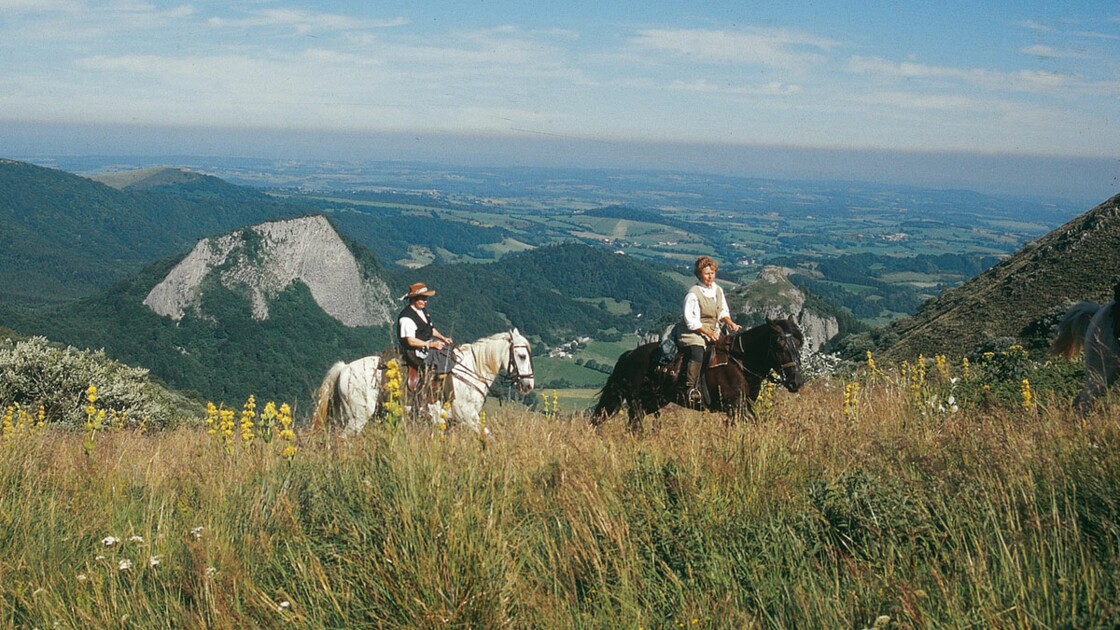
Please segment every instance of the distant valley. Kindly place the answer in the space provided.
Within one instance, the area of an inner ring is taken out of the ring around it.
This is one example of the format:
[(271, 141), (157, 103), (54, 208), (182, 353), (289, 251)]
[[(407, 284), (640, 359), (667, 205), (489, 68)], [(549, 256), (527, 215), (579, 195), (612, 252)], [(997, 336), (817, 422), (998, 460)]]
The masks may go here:
[[(710, 253), (722, 262), (721, 277), (737, 284), (751, 283), (765, 264), (776, 264), (796, 269), (794, 282), (845, 308), (868, 325), (880, 325), (910, 313), (944, 289), (956, 286), (1086, 209), (1067, 202), (995, 197), (966, 191), (921, 189), (854, 182), (775, 181), (682, 173), (523, 168), (473, 168), (404, 163), (361, 164), (240, 159), (167, 158), (171, 162), (310, 207), (331, 217), (341, 230), (370, 248), (384, 265), (408, 268), (456, 262), (490, 262), (510, 253), (559, 242), (580, 242), (643, 259), (661, 261), (684, 274), (697, 253)], [(106, 178), (139, 165), (120, 158), (64, 161), (69, 167)]]
[[(794, 314), (814, 338), (814, 348), (913, 314), (948, 289), (962, 285), (1084, 209), (965, 192), (894, 188), (876, 185), (752, 180), (684, 174), (524, 169), (470, 169), (392, 164), (370, 166), (185, 160), (173, 169), (85, 159), (84, 177), (14, 161), (0, 161), (0, 229), (19, 242), (0, 261), (0, 327), (106, 351), (115, 358), (146, 367), (177, 388), (228, 401), (253, 393), (304, 401), (330, 362), (380, 351), (393, 344), (387, 317), (399, 306), (396, 293), (419, 278), (438, 288), (435, 308), (442, 328), (464, 341), (516, 325), (526, 331), (538, 351), (542, 386), (597, 387), (616, 354), (675, 319), (693, 258), (702, 252), (716, 256), (736, 317), (746, 324), (768, 315)], [(377, 291), (351, 314), (345, 300), (355, 292), (332, 280), (346, 275)], [(299, 218), (279, 236), (266, 223)], [(545, 356), (559, 347), (572, 347), (574, 354)], [(293, 265), (321, 269), (313, 274), (293, 271)], [(322, 271), (341, 261), (349, 272)]]

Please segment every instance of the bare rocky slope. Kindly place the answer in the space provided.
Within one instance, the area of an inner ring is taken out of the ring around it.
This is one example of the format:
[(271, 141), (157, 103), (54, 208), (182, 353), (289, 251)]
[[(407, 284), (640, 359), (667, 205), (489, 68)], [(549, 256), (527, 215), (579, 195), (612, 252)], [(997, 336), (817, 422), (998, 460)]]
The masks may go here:
[(269, 301), (294, 282), (305, 284), (316, 302), (327, 314), (347, 326), (373, 326), (389, 323), (395, 303), (384, 280), (363, 274), (355, 257), (328, 221), (319, 215), (287, 220), (263, 223), (216, 237), (204, 239), (148, 293), (143, 303), (157, 314), (180, 321), (189, 311), (204, 317), (199, 309), (204, 280), (212, 276), (223, 286), (250, 298), (254, 320), (266, 320), (269, 315)]
[(910, 359), (920, 354), (962, 356), (994, 340), (1044, 334), (1055, 314), (1076, 301), (1087, 300), (1103, 303), (1111, 299), (1112, 287), (1120, 278), (1120, 194), (1023, 247), (1017, 253), (955, 289), (947, 290), (913, 316), (892, 323), (890, 329), (899, 339), (884, 353), (887, 358), (897, 360)]

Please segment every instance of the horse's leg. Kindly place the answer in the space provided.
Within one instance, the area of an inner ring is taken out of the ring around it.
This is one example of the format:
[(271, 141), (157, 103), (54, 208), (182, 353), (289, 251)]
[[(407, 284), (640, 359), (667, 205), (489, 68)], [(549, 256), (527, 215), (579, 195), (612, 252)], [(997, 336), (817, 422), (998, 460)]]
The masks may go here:
[(628, 406), (628, 430), (632, 433), (639, 434), (643, 431), (642, 420), (644, 414), (640, 404), (636, 401), (631, 401)]
[(1085, 385), (1083, 389), (1075, 399), (1073, 405), (1078, 414), (1083, 415), (1088, 413), (1094, 401), (1104, 394), (1107, 389), (1116, 381), (1118, 369), (1116, 353), (1109, 342), (1102, 337), (1102, 330), (1095, 318), (1094, 323), (1090, 328), (1084, 348)]
[(463, 423), (473, 431), (480, 436), (489, 437), (491, 433), (488, 427), (483, 426), (480, 412), (484, 406), (485, 398), (477, 392), (467, 387), (459, 387), (457, 382), (455, 392), (455, 396), (448, 411), (447, 418), (449, 422)]

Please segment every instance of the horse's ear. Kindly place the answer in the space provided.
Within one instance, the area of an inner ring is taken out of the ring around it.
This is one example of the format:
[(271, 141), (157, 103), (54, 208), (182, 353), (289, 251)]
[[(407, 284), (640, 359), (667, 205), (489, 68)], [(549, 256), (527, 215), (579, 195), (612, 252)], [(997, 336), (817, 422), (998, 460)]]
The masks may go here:
[(511, 334), (516, 337), (517, 336), (521, 336), (519, 332), (517, 327), (515, 327), (511, 330)]

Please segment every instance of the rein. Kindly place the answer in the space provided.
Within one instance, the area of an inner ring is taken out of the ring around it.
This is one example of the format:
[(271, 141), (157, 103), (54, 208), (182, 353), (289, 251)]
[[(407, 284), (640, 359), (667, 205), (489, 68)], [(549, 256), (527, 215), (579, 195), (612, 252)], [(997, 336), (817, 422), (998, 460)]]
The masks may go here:
[[(787, 369), (799, 366), (798, 355), (793, 355), (795, 358), (785, 362), (779, 363), (778, 353), (775, 351), (773, 343), (767, 342), (767, 358), (772, 360), (783, 372), (779, 372), (777, 378), (774, 377), (775, 370), (773, 367), (764, 375), (758, 373), (748, 368), (745, 363), (740, 363), (744, 372), (760, 380), (767, 380), (776, 383), (783, 384), (788, 380), (784, 372)], [(794, 339), (794, 334), (783, 331), (779, 335), (787, 341), (787, 347), (799, 347)], [(741, 351), (745, 353), (745, 349)]]
[[(488, 390), (494, 379), (487, 380), (475, 370), (469, 369), (458, 361), (452, 370), (451, 375), (478, 393), (485, 399), (488, 395)], [(501, 378), (512, 384), (516, 380), (534, 377), (530, 353), (530, 372), (526, 375), (520, 374), (515, 355), (515, 350), (522, 348), (529, 352), (529, 344), (519, 344), (515, 343), (511, 332), (506, 369), (504, 375), (500, 370), (495, 374), (495, 378)], [(474, 365), (477, 366), (481, 363), (475, 350), (474, 344), (469, 343)]]

